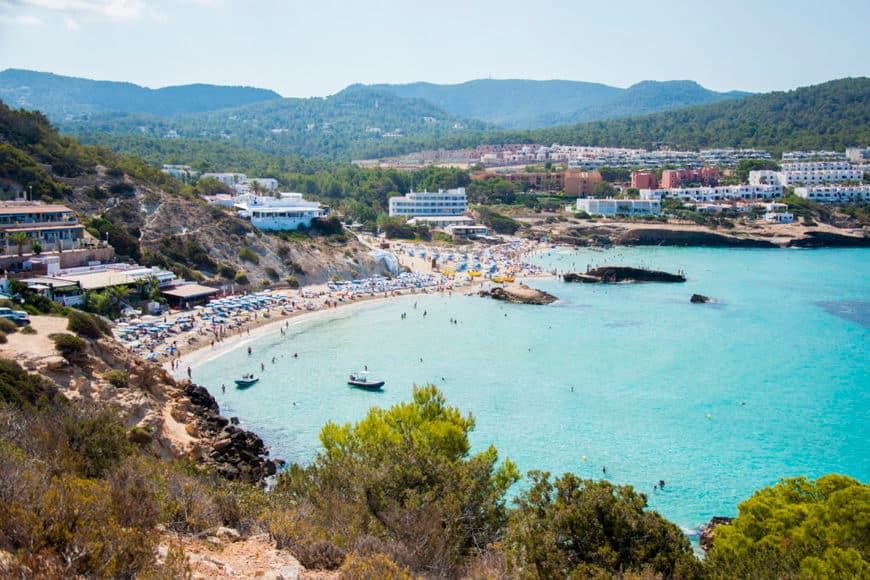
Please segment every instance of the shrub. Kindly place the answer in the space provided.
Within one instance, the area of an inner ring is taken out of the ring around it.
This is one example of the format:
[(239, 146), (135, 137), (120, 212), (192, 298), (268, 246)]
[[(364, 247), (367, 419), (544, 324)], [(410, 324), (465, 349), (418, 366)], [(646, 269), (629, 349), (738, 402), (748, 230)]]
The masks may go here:
[(37, 332), (35, 328), (34, 329), (31, 325), (27, 325), (23, 327), (22, 327), (20, 331), (18, 331), (22, 334), (30, 335), (37, 334)]
[(236, 276), (237, 272), (235, 268), (228, 264), (222, 263), (219, 268), (219, 274), (223, 277), (228, 279), (232, 279)]
[(107, 336), (111, 334), (111, 329), (108, 323), (101, 318), (92, 314), (78, 310), (70, 309), (68, 316), (68, 324), (67, 329), (79, 335), (94, 339), (97, 339), (103, 336)]
[(0, 401), (19, 407), (27, 407), (35, 405), (40, 401), (63, 400), (64, 398), (57, 390), (44, 379), (37, 375), (25, 372), (16, 362), (6, 359), (0, 359)]
[(357, 580), (412, 580), (413, 576), (407, 568), (399, 566), (384, 554), (376, 554), (365, 556), (352, 553), (346, 558), (344, 563), (339, 570), (340, 577)]
[(238, 284), (245, 285), (249, 284), (249, 280), (246, 274), (242, 273), (238, 273), (235, 278), (235, 282)]
[(0, 344), (5, 344), (8, 342), (8, 338), (6, 333), (1, 331), (0, 332)]
[(78, 454), (80, 459), (79, 470), (84, 477), (101, 477), (111, 468), (118, 464), (123, 457), (130, 454), (132, 450), (127, 442), (124, 426), (117, 414), (111, 408), (95, 409), (79, 409), (78, 413), (66, 415), (63, 422), (63, 430), (68, 439), (70, 448)]
[(259, 263), (259, 257), (254, 251), (247, 247), (244, 247), (239, 250), (238, 255), (241, 260), (250, 262), (256, 265), (260, 264)]
[(810, 481), (804, 477), (785, 479), (773, 486), (761, 489), (739, 505), (739, 514), (731, 524), (717, 527), (712, 547), (705, 560), (705, 566), (711, 578), (779, 577), (784, 578), (866, 578), (870, 572), (870, 523), (867, 516), (870, 511), (870, 486), (846, 476), (832, 474)]
[(291, 288), (299, 288), (300, 286), (298, 279), (293, 276), (291, 276), (286, 279), (287, 284)]
[(151, 432), (145, 428), (136, 426), (130, 429), (127, 433), (126, 439), (132, 444), (144, 447), (148, 446), (152, 442), (153, 438)]
[(63, 333), (51, 335), (50, 338), (54, 341), (55, 347), (61, 354), (65, 358), (69, 360), (73, 359), (82, 354), (86, 348), (86, 342), (74, 335)]
[(616, 486), (607, 481), (584, 480), (568, 472), (551, 484), (548, 473), (534, 471), (529, 474), (533, 484), (516, 499), (517, 508), (511, 515), (504, 543), (510, 573), (519, 574), (528, 571), (539, 577), (608, 577), (629, 572), (648, 572), (665, 577), (693, 577), (699, 574), (699, 563), (693, 556), (690, 543), (679, 528), (652, 511), (646, 511), (646, 497), (634, 491), (631, 486)]
[(510, 459), (500, 463), (494, 447), (471, 456), (468, 434), (474, 426), (474, 419), (447, 405), (439, 389), (431, 385), (413, 388), (413, 402), (399, 404), (387, 410), (373, 409), (358, 424), (341, 426), (329, 422), (319, 434), (324, 449), (308, 468), (293, 466), (279, 475), (276, 491), (291, 499), (307, 517), (304, 524), (298, 521), (280, 522), (287, 537), (312, 549), (317, 540), (332, 540), (342, 549), (351, 549), (363, 539), (380, 541), (393, 560), (435, 577), (453, 577), (460, 573), (467, 559), (498, 539), (506, 519), (505, 492), (520, 476)]
[(277, 548), (289, 550), (300, 562), (306, 569), (334, 570), (339, 568), (345, 561), (345, 551), (325, 539), (327, 535), (326, 531), (314, 525), (297, 512), (285, 510), (271, 515), (269, 523), (269, 533)]
[(265, 266), (264, 271), (267, 276), (273, 280), (278, 280), (279, 276), (278, 272), (272, 267), (266, 267)]
[(128, 378), (126, 373), (119, 370), (115, 369), (104, 373), (102, 378), (112, 385), (118, 388), (124, 388), (128, 386)]
[(0, 317), (0, 331), (6, 334), (10, 334), (15, 333), (18, 329), (17, 325), (12, 321), (6, 318)]

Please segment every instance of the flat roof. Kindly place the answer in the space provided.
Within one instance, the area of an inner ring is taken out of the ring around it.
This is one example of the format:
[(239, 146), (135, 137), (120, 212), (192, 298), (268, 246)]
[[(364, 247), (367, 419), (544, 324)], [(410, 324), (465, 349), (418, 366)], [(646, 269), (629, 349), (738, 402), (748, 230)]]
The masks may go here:
[(218, 289), (197, 284), (187, 284), (166, 290), (162, 290), (161, 294), (178, 298), (194, 298), (214, 294), (219, 292)]
[(82, 274), (74, 274), (63, 276), (66, 279), (79, 282), (84, 290), (91, 290), (123, 285), (134, 285), (139, 278), (130, 275), (124, 272), (114, 271), (102, 271)]
[(55, 288), (60, 288), (76, 286), (76, 282), (66, 278), (50, 277), (42, 277), (38, 276), (34, 277), (21, 279), (20, 281), (29, 285), (37, 285), (52, 286)]
[(35, 205), (37, 204), (20, 205), (12, 203), (0, 203), (0, 214), (4, 214), (39, 213), (44, 213), (48, 212), (53, 213), (66, 212), (73, 213), (73, 210), (65, 206), (59, 205)]

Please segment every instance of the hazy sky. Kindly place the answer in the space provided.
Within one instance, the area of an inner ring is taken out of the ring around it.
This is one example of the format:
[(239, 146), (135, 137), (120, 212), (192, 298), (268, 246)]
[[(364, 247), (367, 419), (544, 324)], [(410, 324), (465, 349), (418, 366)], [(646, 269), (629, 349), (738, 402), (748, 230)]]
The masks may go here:
[(692, 79), (711, 89), (762, 91), (789, 89), (847, 76), (870, 75), (870, 0), (723, 0), (718, 2), (662, 0), (463, 0), (346, 0), (0, 0), (0, 68), (23, 68), (103, 80), (124, 80), (151, 87), (199, 82), (272, 88), (285, 96), (329, 95), (352, 83), (429, 81), (448, 84), (484, 77), (585, 80), (625, 87), (642, 80)]

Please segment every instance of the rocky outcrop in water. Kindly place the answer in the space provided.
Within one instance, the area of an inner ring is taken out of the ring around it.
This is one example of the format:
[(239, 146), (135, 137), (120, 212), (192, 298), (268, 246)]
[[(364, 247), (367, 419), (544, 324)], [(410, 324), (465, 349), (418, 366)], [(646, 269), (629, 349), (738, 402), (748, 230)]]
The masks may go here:
[(584, 274), (578, 273), (568, 273), (563, 276), (564, 282), (597, 283), (607, 283), (611, 284), (620, 283), (651, 282), (677, 283), (686, 281), (686, 277), (681, 274), (673, 274), (666, 272), (623, 266), (604, 266), (590, 270)]
[(191, 403), (190, 411), (194, 414), (199, 438), (208, 442), (204, 449), (202, 458), (206, 463), (214, 465), (218, 472), (228, 479), (257, 482), (275, 473), (281, 462), (267, 458), (269, 453), (260, 437), (254, 433), (235, 426), (232, 421), (219, 414), (219, 405), (212, 395), (203, 387), (188, 382), (184, 388), (184, 394)]
[(711, 302), (712, 299), (706, 296), (699, 294), (693, 294), (690, 299), (691, 304), (692, 303), (706, 303)]
[(701, 526), (700, 529), (699, 545), (705, 552), (712, 548), (715, 535), (715, 529), (719, 526), (732, 524), (733, 518), (721, 516), (714, 516), (708, 523)]
[(501, 287), (496, 287), (489, 291), (485, 290), (480, 291), (479, 295), (483, 297), (489, 297), (498, 300), (520, 304), (532, 304), (543, 305), (550, 304), (558, 300), (558, 298), (546, 292), (531, 288), (523, 284), (511, 284)]

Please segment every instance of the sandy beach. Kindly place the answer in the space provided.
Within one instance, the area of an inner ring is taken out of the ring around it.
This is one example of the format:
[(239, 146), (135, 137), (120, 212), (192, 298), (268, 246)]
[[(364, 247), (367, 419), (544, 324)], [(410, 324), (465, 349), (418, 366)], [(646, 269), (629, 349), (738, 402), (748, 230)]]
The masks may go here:
[[(337, 291), (325, 284), (303, 287), (297, 290), (284, 289), (255, 294), (267, 294), (273, 305), (244, 313), (231, 328), (216, 331), (207, 324), (201, 309), (170, 313), (155, 321), (167, 326), (176, 326), (179, 321), (192, 320), (188, 329), (157, 340), (147, 348), (136, 346), (140, 354), (157, 361), (177, 378), (195, 378), (194, 369), (239, 348), (244, 348), (261, 337), (282, 333), (290, 326), (321, 317), (328, 317), (331, 313), (350, 309), (400, 296), (451, 292), (476, 292), (478, 288), (493, 284), (491, 277), (472, 277), (457, 275), (448, 281), (437, 285), (419, 288), (415, 287), (351, 295)], [(414, 275), (440, 275), (442, 264), (433, 265), (430, 258), (419, 257), (419, 248), (431, 252), (445, 249), (412, 243), (393, 244), (392, 250), (399, 260), (400, 266)], [(547, 245), (527, 241), (514, 241), (511, 251), (499, 255), (498, 268), (492, 275), (513, 275), (521, 267), (523, 255)], [(475, 245), (461, 248), (467, 254), (487, 252), (491, 247)], [(533, 270), (517, 276), (525, 278), (551, 275)], [(286, 308), (289, 304), (294, 305), (291, 312)]]

